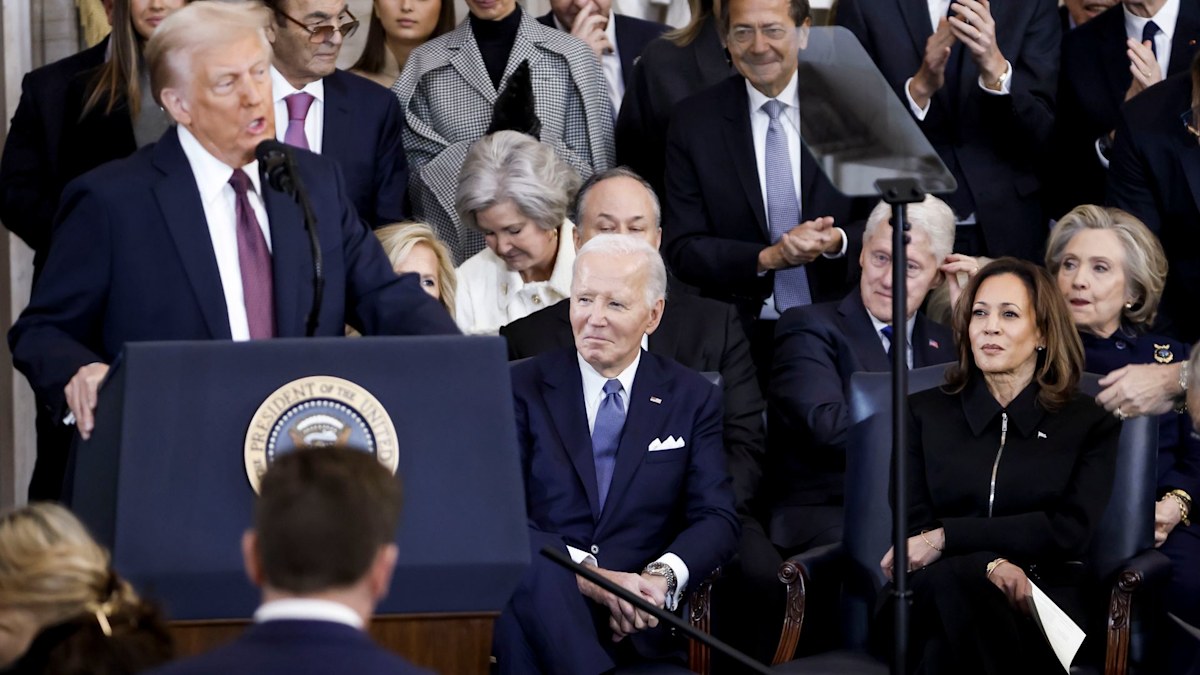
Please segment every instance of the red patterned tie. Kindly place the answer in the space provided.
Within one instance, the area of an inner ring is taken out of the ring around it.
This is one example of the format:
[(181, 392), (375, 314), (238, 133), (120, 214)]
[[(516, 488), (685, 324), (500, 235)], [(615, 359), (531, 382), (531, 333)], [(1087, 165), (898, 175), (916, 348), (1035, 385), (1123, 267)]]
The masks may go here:
[(229, 181), (235, 192), (236, 226), (239, 264), (242, 280), (244, 301), (251, 340), (275, 337), (275, 325), (273, 307), (273, 290), (272, 259), (264, 236), (247, 194), (253, 187), (249, 177), (240, 169), (235, 169)]

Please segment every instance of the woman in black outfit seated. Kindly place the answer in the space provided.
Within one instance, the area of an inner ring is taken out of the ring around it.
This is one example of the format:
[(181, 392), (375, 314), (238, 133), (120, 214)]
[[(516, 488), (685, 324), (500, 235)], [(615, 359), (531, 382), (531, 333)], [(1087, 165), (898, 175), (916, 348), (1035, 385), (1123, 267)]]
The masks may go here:
[[(959, 362), (949, 370), (945, 386), (910, 396), (908, 465), (909, 515), (908, 565), (912, 591), (910, 670), (917, 673), (1060, 673), (1064, 672), (1030, 616), (1032, 581), (1080, 625), (1085, 625), (1081, 584), (1086, 574), (1081, 558), (1111, 493), (1120, 423), (1076, 388), (1083, 369), (1083, 352), (1068, 310), (1052, 279), (1042, 268), (1007, 257), (988, 264), (970, 281), (953, 315)], [(889, 549), (880, 563), (886, 576), (892, 576), (893, 551)]]
[[(1149, 332), (1158, 310), (1167, 274), (1167, 260), (1158, 238), (1137, 218), (1119, 209), (1085, 205), (1076, 208), (1059, 220), (1048, 241), (1046, 263), (1066, 301), (1083, 343), (1087, 371), (1103, 375), (1126, 368), (1127, 378), (1140, 372), (1126, 367), (1169, 373), (1170, 393), (1176, 396), (1186, 391), (1188, 347), (1169, 337)], [(1200, 493), (1200, 438), (1193, 432), (1190, 418), (1173, 410), (1160, 416), (1158, 454), (1158, 500), (1155, 506), (1155, 543), (1174, 563), (1166, 609), (1193, 625), (1200, 625), (1200, 531), (1190, 526), (1193, 497)], [(1196, 641), (1182, 637), (1167, 639), (1170, 662), (1161, 672), (1184, 673), (1200, 656)], [(1118, 407), (1116, 414), (1121, 419), (1126, 414)]]

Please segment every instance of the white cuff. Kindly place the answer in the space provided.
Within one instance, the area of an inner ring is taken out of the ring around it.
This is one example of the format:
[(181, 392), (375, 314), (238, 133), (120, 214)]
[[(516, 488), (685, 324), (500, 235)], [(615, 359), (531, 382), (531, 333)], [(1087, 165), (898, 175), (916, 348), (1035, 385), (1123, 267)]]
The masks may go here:
[(838, 259), (843, 257), (846, 255), (848, 247), (848, 240), (845, 230), (839, 227), (834, 228), (841, 234), (842, 242), (840, 250), (836, 253), (832, 254), (827, 252), (822, 253), (822, 257), (830, 259)]
[(665, 552), (656, 562), (666, 563), (672, 570), (676, 577), (676, 590), (674, 594), (665, 599), (665, 608), (669, 611), (676, 611), (681, 599), (684, 595), (689, 579), (689, 572), (685, 563), (676, 555), (670, 552)]
[(593, 555), (586, 551), (569, 546), (567, 546), (569, 554), (574, 562), (578, 564), (584, 564), (589, 563), (594, 566), (599, 567), (597, 559)]
[(914, 78), (909, 78), (905, 83), (904, 87), (905, 97), (908, 103), (910, 110), (918, 121), (923, 121), (927, 115), (932, 98), (926, 104), (924, 108), (919, 107), (912, 97), (909, 88)]
[(1004, 75), (1000, 79), (1000, 90), (994, 90), (987, 87), (984, 82), (982, 75), (978, 78), (979, 87), (989, 94), (998, 96), (1003, 95), (1008, 95), (1012, 92), (1010, 87), (1013, 70), (1011, 63), (1005, 60), (1006, 68)]

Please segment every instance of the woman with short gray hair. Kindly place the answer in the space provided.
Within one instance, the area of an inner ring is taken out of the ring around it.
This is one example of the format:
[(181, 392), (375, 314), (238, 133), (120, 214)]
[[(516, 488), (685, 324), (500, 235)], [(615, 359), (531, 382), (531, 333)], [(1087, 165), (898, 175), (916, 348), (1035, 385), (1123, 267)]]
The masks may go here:
[(572, 242), (574, 226), (567, 218), (567, 210), (581, 182), (573, 167), (559, 158), (553, 148), (517, 131), (501, 131), (478, 140), (469, 151), (459, 178), (455, 206), (463, 223), (483, 233), (486, 247), (459, 266), (455, 316), (461, 329), (468, 334), (496, 334), (501, 326), (569, 297), (575, 251)]

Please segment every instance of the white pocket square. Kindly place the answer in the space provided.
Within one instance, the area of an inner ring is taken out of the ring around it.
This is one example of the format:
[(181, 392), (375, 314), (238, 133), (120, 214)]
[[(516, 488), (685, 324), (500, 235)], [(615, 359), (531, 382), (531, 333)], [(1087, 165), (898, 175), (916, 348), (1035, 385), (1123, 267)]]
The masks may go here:
[(677, 439), (673, 436), (669, 436), (664, 440), (656, 438), (648, 445), (648, 452), (652, 452), (682, 448), (685, 445), (683, 437)]

